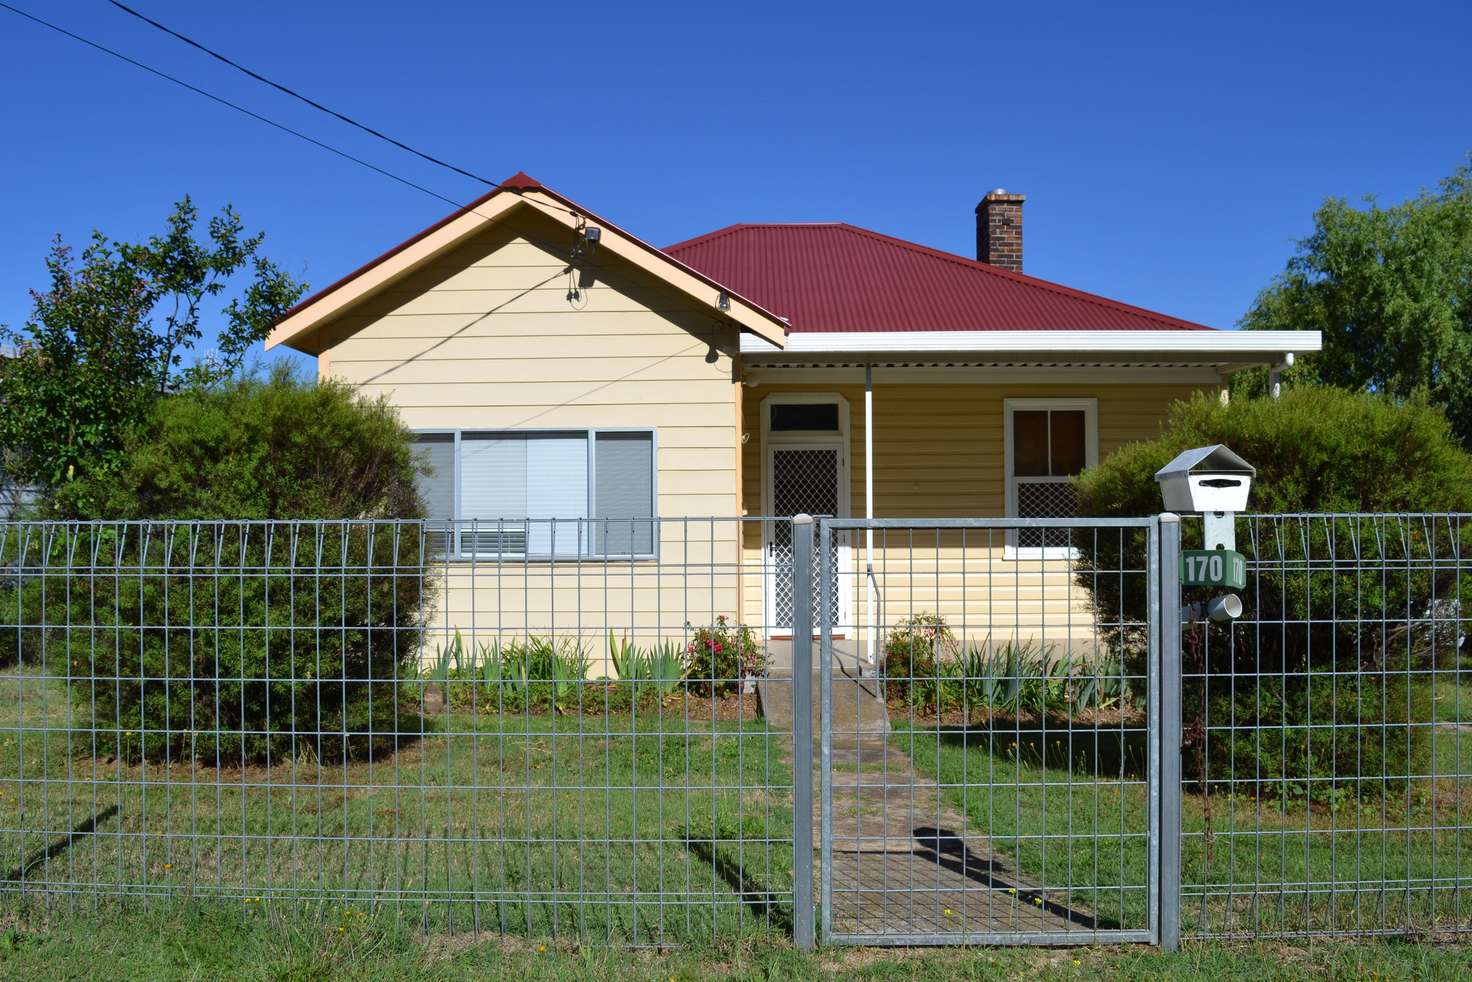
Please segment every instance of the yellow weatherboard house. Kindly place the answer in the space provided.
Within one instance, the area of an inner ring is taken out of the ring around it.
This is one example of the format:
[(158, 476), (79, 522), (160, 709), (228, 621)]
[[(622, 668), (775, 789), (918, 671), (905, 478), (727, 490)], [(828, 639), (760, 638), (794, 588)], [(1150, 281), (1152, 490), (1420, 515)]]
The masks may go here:
[[(1123, 443), (1153, 436), (1171, 403), (1197, 392), (1221, 392), (1230, 373), (1320, 349), (1318, 332), (1224, 332), (1029, 276), (1023, 272), (1023, 195), (993, 190), (975, 208), (977, 257), (959, 256), (842, 223), (733, 225), (662, 249), (520, 172), (489, 193), (300, 303), (280, 320), (267, 341), (317, 356), (320, 373), (389, 400), (419, 437), (430, 516), (450, 529), (440, 623), (484, 632), (609, 630), (609, 610), (629, 611), (619, 631), (637, 639), (647, 625), (667, 625), (695, 590), (704, 609), (726, 611), (770, 640), (791, 636), (791, 515), (802, 513), (852, 517), (1072, 516), (1072, 477)], [(1067, 536), (1026, 528), (980, 536), (937, 532), (931, 541), (840, 532), (832, 542), (833, 602), (827, 614), (836, 637), (866, 644), (908, 612), (936, 612), (966, 636), (1084, 638), (1095, 633), (1069, 569)], [(983, 582), (985, 617), (974, 609)]]

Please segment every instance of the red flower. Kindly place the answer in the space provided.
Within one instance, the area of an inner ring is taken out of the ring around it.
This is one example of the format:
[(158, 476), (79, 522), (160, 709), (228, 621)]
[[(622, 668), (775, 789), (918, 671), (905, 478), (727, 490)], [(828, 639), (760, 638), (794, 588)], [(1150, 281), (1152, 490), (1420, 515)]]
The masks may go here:
[(722, 651), (722, 645), (718, 642), (713, 642), (712, 648), (714, 652), (718, 653)]

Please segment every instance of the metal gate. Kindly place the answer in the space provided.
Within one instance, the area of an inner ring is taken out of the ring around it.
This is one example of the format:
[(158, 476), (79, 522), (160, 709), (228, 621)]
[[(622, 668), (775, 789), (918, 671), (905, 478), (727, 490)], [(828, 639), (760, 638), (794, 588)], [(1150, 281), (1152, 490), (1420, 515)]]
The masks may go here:
[[(833, 591), (846, 591), (854, 605), (855, 631), (840, 639), (822, 617), (816, 674), (820, 727), (820, 936), (825, 942), (867, 944), (1070, 944), (1136, 941), (1175, 944), (1174, 890), (1163, 911), (1163, 887), (1180, 867), (1161, 831), (1180, 822), (1159, 790), (1178, 780), (1178, 756), (1159, 753), (1180, 737), (1161, 721), (1180, 716), (1163, 697), (1178, 701), (1179, 679), (1162, 680), (1162, 641), (1176, 622), (1177, 591), (1161, 589), (1166, 553), (1179, 549), (1179, 525), (1159, 519), (1023, 519), (861, 520), (819, 519), (815, 557), (796, 535), (798, 577), (813, 560), (820, 597), (798, 598), (796, 610), (831, 609)], [(872, 530), (874, 551), (841, 564), (831, 547), (836, 536)], [(803, 727), (797, 727), (795, 768), (803, 771)], [(800, 654), (793, 668), (798, 690), (805, 674)], [(865, 656), (872, 638), (878, 657), (872, 666)]]

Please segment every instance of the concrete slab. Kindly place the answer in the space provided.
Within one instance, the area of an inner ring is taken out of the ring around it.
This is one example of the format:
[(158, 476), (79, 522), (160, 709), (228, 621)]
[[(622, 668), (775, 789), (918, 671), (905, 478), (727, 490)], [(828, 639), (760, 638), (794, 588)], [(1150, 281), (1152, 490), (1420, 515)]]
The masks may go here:
[[(875, 669), (870, 666), (859, 642), (849, 639), (834, 639), (832, 644), (835, 675), (842, 675), (856, 678), (875, 675)], [(775, 638), (765, 640), (764, 647), (768, 660), (768, 675), (780, 677), (790, 677), (792, 673), (793, 643), (792, 639)], [(812, 657), (815, 675), (819, 669), (820, 642), (815, 638), (812, 644)]]
[[(890, 730), (886, 707), (878, 697), (878, 685), (875, 679), (856, 679), (844, 676), (834, 678), (832, 683), (831, 716), (834, 733), (886, 735)], [(763, 713), (773, 728), (791, 734), (793, 727), (793, 682), (790, 676), (765, 678), (758, 681), (757, 688)], [(816, 674), (813, 678), (811, 707), (814, 742), (821, 737), (821, 680)]]

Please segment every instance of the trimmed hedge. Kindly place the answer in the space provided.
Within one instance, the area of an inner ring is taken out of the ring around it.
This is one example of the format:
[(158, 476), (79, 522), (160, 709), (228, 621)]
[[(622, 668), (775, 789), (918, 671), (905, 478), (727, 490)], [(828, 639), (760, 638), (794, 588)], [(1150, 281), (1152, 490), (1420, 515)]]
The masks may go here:
[(62, 659), (79, 713), (90, 714), (97, 731), (94, 751), (135, 762), (141, 759), (265, 763), (308, 756), (324, 760), (365, 757), (391, 747), (398, 733), (419, 730), (416, 683), (423, 587), (412, 569), (418, 562), (418, 533), (396, 543), (392, 525), (292, 523), (272, 528), (244, 523), (202, 523), (197, 526), (104, 526), (80, 539), (78, 551), (98, 547), (106, 564), (91, 578), (74, 571), (69, 583), (52, 581), (47, 592), (47, 622), (79, 625), (49, 631), (48, 670), (60, 671)]
[[(1235, 626), (1199, 625), (1187, 630), (1185, 711), (1187, 776), (1262, 778), (1261, 791), (1319, 796), (1353, 775), (1412, 774), (1426, 759), (1427, 727), (1405, 725), (1422, 717), (1423, 687), (1412, 684), (1438, 649), (1437, 641), (1387, 643), (1386, 628), (1405, 636), (1438, 598), (1472, 594), (1472, 580), (1450, 560), (1434, 566), (1419, 559), (1472, 554), (1472, 523), (1392, 517), (1386, 519), (1305, 517), (1238, 521), (1238, 546), (1251, 563), (1243, 622)], [(1458, 445), (1439, 409), (1320, 387), (1285, 392), (1281, 400), (1238, 400), (1226, 406), (1205, 395), (1174, 406), (1159, 438), (1122, 447), (1078, 479), (1079, 514), (1093, 516), (1143, 515), (1161, 511), (1155, 472), (1184, 448), (1224, 443), (1257, 467), (1250, 509), (1261, 514), (1466, 512), (1472, 509), (1472, 458)], [(1098, 575), (1112, 570), (1144, 568), (1144, 538), (1103, 536), (1083, 544), (1078, 580), (1102, 617), (1144, 623), (1147, 599), (1145, 578)], [(1144, 657), (1142, 637), (1125, 635), (1122, 654), (1137, 666)], [(1184, 548), (1200, 548), (1201, 524), (1184, 522)]]
[[(49, 507), (72, 518), (161, 520), (62, 526), (26, 560), (28, 568), (46, 567), (46, 576), (24, 581), (23, 623), (49, 627), (0, 628), (16, 633), (21, 656), (66, 672), (76, 703), (97, 728), (95, 752), (123, 758), (263, 762), (308, 754), (323, 758), (359, 757), (389, 745), (396, 733), (418, 728), (413, 687), (398, 683), (417, 678), (420, 627), (430, 591), (418, 570), (425, 547), (418, 528), (384, 520), (423, 517), (409, 435), (386, 402), (361, 400), (339, 383), (311, 384), (279, 370), (268, 377), (165, 397), (127, 445), (125, 465), (103, 485), (65, 489)], [(17, 607), (13, 595), (0, 598), (0, 623)], [(94, 512), (77, 516), (72, 505), (82, 501), (98, 502)], [(294, 519), (278, 525), (238, 520)]]

